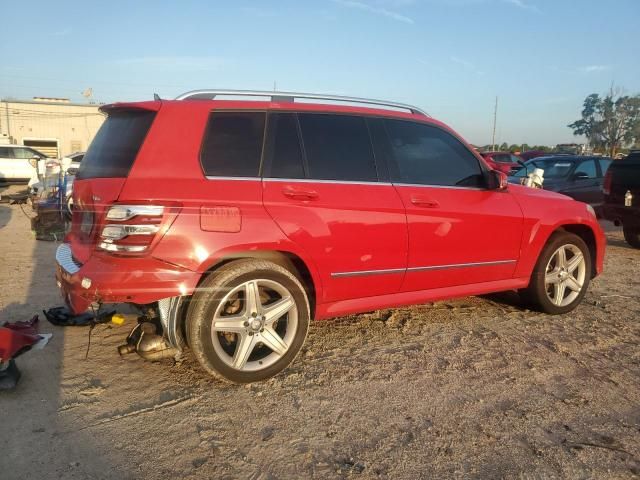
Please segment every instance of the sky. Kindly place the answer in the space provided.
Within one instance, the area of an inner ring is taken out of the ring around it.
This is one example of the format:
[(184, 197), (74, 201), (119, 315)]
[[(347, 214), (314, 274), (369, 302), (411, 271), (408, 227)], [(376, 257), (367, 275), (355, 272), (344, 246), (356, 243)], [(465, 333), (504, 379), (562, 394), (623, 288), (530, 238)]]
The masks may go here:
[(613, 84), (630, 94), (640, 93), (640, 42), (636, 31), (640, 20), (640, 0), (407, 0), (193, 1), (59, 1), (1, 0), (2, 32), (0, 43), (0, 98), (62, 97), (86, 102), (81, 93), (91, 87), (94, 102), (149, 100), (154, 93), (170, 99), (186, 91), (201, 88), (260, 89), (325, 93), (386, 99), (413, 104), (446, 123), (473, 144), (483, 145), (491, 142), (495, 100), (498, 96), (496, 142), (552, 145), (580, 141), (566, 125), (579, 118), (583, 100), (590, 93), (605, 93)]

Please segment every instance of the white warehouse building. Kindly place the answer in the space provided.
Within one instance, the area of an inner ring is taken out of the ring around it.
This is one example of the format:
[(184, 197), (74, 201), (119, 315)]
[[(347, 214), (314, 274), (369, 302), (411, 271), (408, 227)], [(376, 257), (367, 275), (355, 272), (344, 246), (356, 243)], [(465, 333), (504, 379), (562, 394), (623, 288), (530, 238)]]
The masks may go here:
[(89, 103), (73, 103), (68, 99), (35, 97), (31, 100), (0, 99), (0, 144), (16, 144), (30, 146), (50, 157), (57, 158), (79, 151), (85, 151), (106, 117), (98, 111), (100, 105)]

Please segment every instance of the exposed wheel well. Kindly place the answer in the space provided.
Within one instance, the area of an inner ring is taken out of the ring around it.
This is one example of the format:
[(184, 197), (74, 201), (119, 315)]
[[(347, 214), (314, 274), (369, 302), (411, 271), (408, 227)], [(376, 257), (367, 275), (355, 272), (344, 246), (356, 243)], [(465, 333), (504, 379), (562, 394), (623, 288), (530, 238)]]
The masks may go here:
[(315, 318), (316, 294), (316, 288), (309, 270), (304, 261), (296, 255), (289, 252), (277, 251), (248, 251), (246, 252), (237, 252), (219, 259), (216, 263), (210, 266), (202, 276), (199, 283), (200, 284), (207, 275), (230, 262), (241, 259), (256, 259), (267, 260), (277, 264), (285, 268), (295, 275), (305, 288), (309, 302), (311, 318)]
[(591, 274), (591, 278), (595, 277), (596, 273), (595, 267), (597, 254), (596, 249), (596, 243), (595, 236), (591, 228), (585, 225), (579, 224), (569, 224), (561, 226), (557, 231), (561, 231), (563, 230), (567, 232), (572, 233), (578, 236), (585, 242), (588, 247), (590, 252), (592, 269)]

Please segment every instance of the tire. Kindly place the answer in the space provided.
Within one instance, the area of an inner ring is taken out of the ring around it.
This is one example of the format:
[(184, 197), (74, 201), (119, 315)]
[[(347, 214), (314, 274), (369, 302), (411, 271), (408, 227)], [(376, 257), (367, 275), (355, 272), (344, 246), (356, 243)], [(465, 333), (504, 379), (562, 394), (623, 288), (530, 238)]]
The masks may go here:
[(623, 231), (624, 237), (626, 241), (631, 247), (640, 249), (640, 227), (630, 227), (623, 225)]
[[(592, 269), (590, 252), (584, 241), (577, 235), (566, 232), (558, 232), (553, 234), (543, 249), (533, 270), (529, 286), (521, 292), (524, 298), (534, 309), (554, 315), (567, 313), (575, 309), (585, 295), (590, 282)], [(564, 264), (560, 252), (560, 248), (564, 253)]]
[(197, 289), (188, 307), (185, 326), (188, 342), (200, 364), (211, 374), (220, 379), (234, 383), (251, 383), (267, 379), (281, 372), (293, 361), (305, 341), (310, 319), (310, 306), (304, 288), (296, 276), (286, 269), (269, 261), (248, 259), (230, 262), (208, 276)]

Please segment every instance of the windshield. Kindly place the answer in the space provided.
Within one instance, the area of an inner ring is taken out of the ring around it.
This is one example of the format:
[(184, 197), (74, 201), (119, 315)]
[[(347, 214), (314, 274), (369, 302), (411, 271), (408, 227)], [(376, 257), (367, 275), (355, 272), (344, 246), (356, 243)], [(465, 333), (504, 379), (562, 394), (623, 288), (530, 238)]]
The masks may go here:
[(514, 173), (513, 176), (518, 177), (525, 177), (528, 173), (532, 173), (535, 168), (540, 168), (544, 170), (544, 178), (563, 178), (568, 174), (574, 165), (574, 161), (566, 159), (551, 158), (547, 159), (536, 159), (526, 162), (527, 170), (523, 167)]
[(511, 163), (511, 156), (508, 154), (495, 154), (491, 155), (491, 157), (495, 162), (502, 163)]

